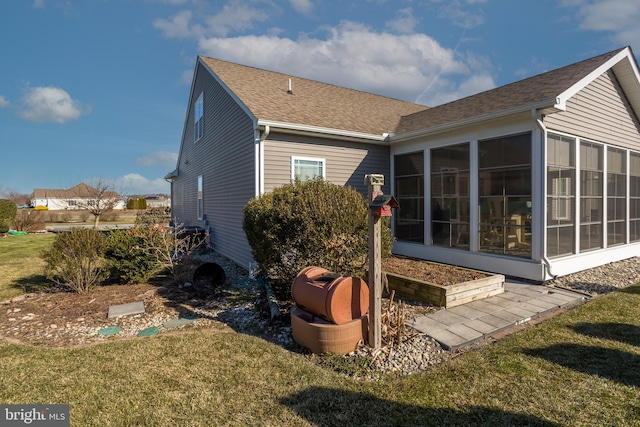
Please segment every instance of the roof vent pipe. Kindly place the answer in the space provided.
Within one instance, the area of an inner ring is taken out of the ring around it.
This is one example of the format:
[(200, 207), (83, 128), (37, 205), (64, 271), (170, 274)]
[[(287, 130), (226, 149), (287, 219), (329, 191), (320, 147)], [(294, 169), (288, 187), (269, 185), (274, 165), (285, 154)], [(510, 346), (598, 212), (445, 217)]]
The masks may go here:
[(290, 77), (288, 80), (288, 88), (287, 93), (289, 94), (293, 94), (292, 89), (292, 80)]

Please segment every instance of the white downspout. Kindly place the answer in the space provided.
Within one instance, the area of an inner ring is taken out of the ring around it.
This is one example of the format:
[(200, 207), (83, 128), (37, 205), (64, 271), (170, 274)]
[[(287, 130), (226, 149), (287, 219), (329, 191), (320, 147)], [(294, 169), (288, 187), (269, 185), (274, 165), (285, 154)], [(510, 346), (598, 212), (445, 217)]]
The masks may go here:
[(258, 195), (262, 195), (264, 192), (264, 143), (268, 137), (270, 133), (270, 126), (266, 124), (264, 132), (260, 136), (259, 140), (258, 153), (258, 190)]
[[(543, 157), (543, 167), (546, 168), (546, 151), (547, 147), (546, 143), (547, 129), (543, 122), (537, 109), (538, 108), (532, 108), (532, 115), (542, 134), (543, 139), (542, 144), (543, 153), (545, 153)], [(550, 260), (546, 256), (546, 217), (543, 217), (543, 228), (545, 232), (542, 233), (543, 244), (542, 245), (542, 254), (541, 258), (546, 268), (548, 276), (549, 275), (554, 279), (558, 277), (557, 275), (553, 273)], [(546, 173), (543, 171), (542, 177), (543, 181), (542, 186), (543, 193), (546, 193)], [(544, 195), (544, 199), (546, 204), (546, 195)]]

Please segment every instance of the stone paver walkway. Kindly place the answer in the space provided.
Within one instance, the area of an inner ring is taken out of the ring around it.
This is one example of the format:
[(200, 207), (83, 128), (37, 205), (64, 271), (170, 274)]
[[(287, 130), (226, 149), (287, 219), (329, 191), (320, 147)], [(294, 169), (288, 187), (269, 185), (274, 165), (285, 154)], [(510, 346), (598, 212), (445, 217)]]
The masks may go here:
[(507, 280), (504, 293), (448, 309), (441, 310), (426, 316), (419, 317), (408, 324), (415, 329), (430, 336), (436, 340), (446, 349), (455, 350), (484, 339), (510, 328), (527, 322), (562, 308), (580, 303), (586, 299), (584, 295), (567, 290)]

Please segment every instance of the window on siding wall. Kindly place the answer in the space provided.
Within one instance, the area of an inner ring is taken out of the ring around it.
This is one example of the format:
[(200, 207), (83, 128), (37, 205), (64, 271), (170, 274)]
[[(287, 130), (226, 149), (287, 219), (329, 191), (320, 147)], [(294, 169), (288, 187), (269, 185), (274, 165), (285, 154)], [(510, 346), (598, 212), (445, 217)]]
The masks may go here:
[(203, 177), (201, 174), (199, 177), (198, 175), (197, 187), (198, 185), (197, 192), (197, 218), (199, 219), (203, 219)]
[(626, 178), (627, 166), (626, 151), (619, 149), (609, 147), (607, 150), (607, 246), (612, 246), (626, 243)]
[(393, 215), (395, 226), (395, 235), (398, 241), (424, 243), (424, 189), (424, 155), (422, 151), (420, 152), (394, 156), (395, 192), (400, 208), (397, 213)]
[(469, 250), (470, 199), (469, 194), (469, 143), (431, 150), (431, 176), (432, 244), (436, 246), (452, 247)]
[(547, 256), (554, 257), (575, 253), (575, 158), (575, 139), (558, 135), (550, 134), (547, 137)]
[(603, 154), (604, 150), (602, 145), (589, 142), (581, 142), (580, 149), (580, 250), (585, 251), (603, 247)]
[(630, 216), (630, 241), (635, 242), (640, 240), (640, 153), (632, 152), (630, 154), (630, 166), (629, 171), (630, 179), (629, 200), (630, 204), (629, 208)]
[(203, 101), (203, 93), (201, 93), (194, 105), (194, 142), (196, 142), (202, 137), (204, 132)]
[(302, 181), (311, 180), (319, 177), (325, 179), (325, 159), (317, 158), (296, 157), (292, 157), (292, 179), (298, 179)]

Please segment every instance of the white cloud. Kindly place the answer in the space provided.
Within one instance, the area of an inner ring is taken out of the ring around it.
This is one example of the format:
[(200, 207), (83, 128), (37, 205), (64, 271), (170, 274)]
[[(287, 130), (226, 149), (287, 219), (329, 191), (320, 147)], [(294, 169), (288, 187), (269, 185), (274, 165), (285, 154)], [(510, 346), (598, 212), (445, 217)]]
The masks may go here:
[(296, 40), (274, 36), (245, 36), (229, 38), (201, 38), (199, 43), (200, 51), (207, 55), (252, 66), (278, 71), (401, 99), (420, 102), (432, 106), (457, 98), (495, 87), (489, 72), (490, 67), (471, 55), (463, 56), (443, 47), (426, 34), (411, 34), (399, 35), (376, 32), (360, 24), (345, 21), (337, 27), (326, 28), (327, 39), (301, 37)]
[[(161, 31), (165, 37), (174, 38), (202, 37), (214, 35), (219, 36), (226, 36), (231, 32), (240, 32), (253, 29), (256, 22), (264, 22), (269, 18), (269, 14), (264, 10), (254, 7), (239, 0), (231, 0), (214, 14), (208, 14), (201, 12), (195, 15), (189, 10), (180, 11), (168, 20), (160, 18), (154, 21), (153, 26)], [(195, 21), (204, 21), (202, 23)]]
[(44, 8), (44, 0), (34, 0), (32, 7), (38, 9)]
[(567, 7), (578, 7), (577, 15), (580, 20), (579, 28), (583, 30), (605, 32), (611, 33), (612, 39), (616, 44), (629, 45), (635, 44), (640, 38), (640, 6), (640, 2), (627, 0), (574, 0), (570, 1), (566, 1), (562, 4)]
[(155, 20), (153, 24), (154, 27), (162, 31), (165, 37), (174, 38), (186, 38), (194, 36), (202, 32), (201, 27), (197, 26), (191, 27), (191, 21), (192, 13), (189, 11), (181, 11), (172, 17), (171, 20), (159, 19)]
[(408, 7), (398, 11), (398, 16), (394, 19), (386, 23), (387, 28), (398, 33), (402, 33), (406, 34), (413, 33), (415, 28), (418, 23), (418, 19), (414, 17), (412, 12), (412, 8)]
[(10, 102), (5, 98), (1, 95), (0, 96), (0, 108), (4, 108), (9, 106), (10, 104)]
[(313, 4), (311, 0), (289, 0), (294, 9), (298, 12), (304, 14), (308, 14), (312, 11), (313, 7)]
[(220, 12), (206, 19), (208, 27), (209, 34), (216, 34), (220, 36), (225, 36), (232, 31), (242, 31), (254, 28), (254, 22), (263, 22), (267, 20), (269, 16), (265, 11), (250, 7), (241, 0), (232, 0), (224, 6)]
[(135, 173), (131, 173), (117, 178), (114, 181), (114, 186), (117, 190), (119, 192), (123, 194), (142, 194), (161, 193), (166, 194), (170, 193), (170, 184), (163, 178), (150, 179)]
[(158, 151), (145, 156), (139, 158), (134, 161), (137, 165), (149, 167), (150, 166), (161, 166), (168, 169), (175, 168), (177, 162), (178, 154), (170, 152), (162, 151)]
[(479, 26), (484, 23), (484, 14), (482, 10), (471, 5), (485, 3), (481, 0), (453, 0), (442, 3), (443, 4), (439, 11), (440, 18), (448, 19), (454, 25), (466, 29), (471, 29)]
[(78, 119), (81, 115), (90, 113), (90, 108), (84, 108), (79, 101), (72, 99), (70, 95), (64, 90), (57, 87), (49, 86), (47, 87), (39, 87), (29, 88), (22, 100), (22, 108), (18, 115), (27, 120), (37, 122), (43, 122), (64, 123), (68, 121)]

